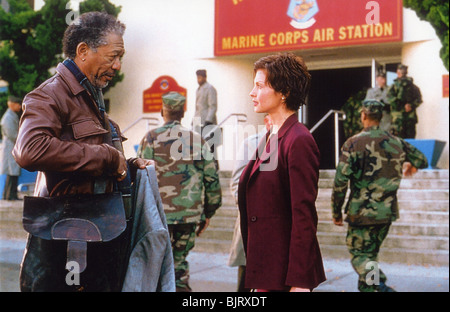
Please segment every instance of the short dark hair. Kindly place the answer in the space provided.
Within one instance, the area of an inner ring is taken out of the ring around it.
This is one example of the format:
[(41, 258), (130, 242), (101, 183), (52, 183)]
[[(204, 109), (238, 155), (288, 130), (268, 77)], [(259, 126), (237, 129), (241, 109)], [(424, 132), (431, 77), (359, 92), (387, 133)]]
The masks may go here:
[(198, 76), (207, 77), (207, 73), (206, 70), (202, 69), (200, 69), (196, 71), (196, 75)]
[(84, 42), (91, 48), (95, 50), (98, 47), (106, 44), (105, 37), (111, 33), (115, 33), (121, 36), (123, 36), (126, 26), (111, 15), (103, 12), (89, 12), (81, 15), (65, 31), (63, 39), (63, 51), (66, 57), (73, 59), (76, 55), (76, 50), (79, 43)]
[(380, 101), (372, 99), (367, 99), (362, 102), (361, 111), (362, 112), (364, 112), (369, 119), (380, 122), (382, 118), (383, 111), (385, 104)]
[(286, 98), (285, 102), (288, 109), (295, 111), (299, 109), (301, 105), (305, 105), (311, 82), (311, 76), (309, 73), (302, 57), (294, 55), (293, 53), (281, 53), (283, 54), (272, 55), (263, 57), (254, 63), (254, 73), (256, 74), (257, 70), (264, 69), (267, 73), (267, 82), (275, 91), (283, 94)]
[(163, 106), (163, 114), (170, 120), (176, 120), (181, 121), (181, 120), (184, 116), (185, 113), (184, 110), (174, 110)]

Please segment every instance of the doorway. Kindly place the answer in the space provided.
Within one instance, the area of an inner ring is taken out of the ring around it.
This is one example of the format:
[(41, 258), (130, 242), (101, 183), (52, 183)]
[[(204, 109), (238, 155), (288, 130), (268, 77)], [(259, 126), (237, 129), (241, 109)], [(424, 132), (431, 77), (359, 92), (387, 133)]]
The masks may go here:
[[(306, 126), (310, 129), (330, 110), (340, 110), (349, 97), (362, 90), (366, 90), (371, 87), (371, 67), (360, 67), (356, 68), (331, 69), (323, 70), (311, 70), (312, 82), (308, 98), (308, 103), (306, 107)], [(334, 123), (333, 114), (312, 133), (315, 139), (321, 154), (320, 169), (335, 169), (335, 144)], [(339, 149), (344, 142), (344, 133), (341, 121), (339, 124)]]

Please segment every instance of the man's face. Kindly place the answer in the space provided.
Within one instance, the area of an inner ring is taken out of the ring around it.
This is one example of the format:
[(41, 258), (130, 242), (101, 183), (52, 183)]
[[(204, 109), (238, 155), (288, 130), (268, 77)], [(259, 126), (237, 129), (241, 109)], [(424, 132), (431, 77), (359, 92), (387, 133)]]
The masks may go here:
[(376, 82), (378, 86), (378, 87), (382, 88), (386, 86), (386, 78), (382, 77), (383, 76), (379, 76), (376, 78)]
[(21, 103), (14, 102), (12, 101), (8, 101), (8, 103), (7, 103), (9, 108), (13, 111), (17, 113), (21, 111), (21, 107), (22, 107)]
[(101, 88), (105, 88), (121, 68), (121, 59), (125, 52), (123, 38), (115, 33), (111, 33), (106, 36), (107, 44), (100, 46), (95, 50), (89, 48), (85, 58), (85, 66), (83, 66), (83, 72), (94, 87)]
[(204, 84), (206, 81), (206, 77), (199, 75), (197, 75), (197, 79), (198, 83), (200, 86)]
[(405, 71), (401, 69), (397, 69), (397, 76), (398, 78), (402, 78), (402, 77), (406, 76), (406, 72)]

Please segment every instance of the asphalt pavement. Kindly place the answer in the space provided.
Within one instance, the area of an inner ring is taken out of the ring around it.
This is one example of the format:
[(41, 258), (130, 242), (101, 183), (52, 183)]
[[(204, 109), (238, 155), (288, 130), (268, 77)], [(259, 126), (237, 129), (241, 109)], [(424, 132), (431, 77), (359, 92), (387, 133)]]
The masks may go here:
[[(228, 254), (195, 252), (195, 247), (188, 257), (190, 265), (190, 283), (194, 292), (236, 292), (237, 268), (227, 266)], [(387, 284), (400, 292), (449, 292), (449, 267), (435, 266), (428, 265), (424, 266), (387, 263), (378, 263), (380, 267), (388, 278)], [(26, 242), (22, 240), (0, 240), (0, 292), (19, 292), (19, 285), (18, 281), (20, 265)], [(323, 258), (327, 280), (313, 291), (318, 292), (357, 292), (357, 276), (348, 259), (339, 260)]]

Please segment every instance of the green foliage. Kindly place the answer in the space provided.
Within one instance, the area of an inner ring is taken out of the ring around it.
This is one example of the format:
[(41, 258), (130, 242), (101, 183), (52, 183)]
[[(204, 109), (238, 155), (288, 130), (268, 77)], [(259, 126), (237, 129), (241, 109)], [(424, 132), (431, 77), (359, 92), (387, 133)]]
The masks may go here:
[(428, 21), (432, 26), (435, 30), (438, 37), (443, 45), (440, 52), (440, 56), (447, 70), (449, 70), (449, 0), (404, 0), (403, 2), (405, 7), (414, 10), (420, 19)]
[(348, 100), (344, 104), (341, 109), (345, 113), (346, 117), (343, 122), (343, 126), (345, 138), (345, 140), (358, 133), (363, 129), (360, 116), (360, 109), (367, 93), (367, 89), (363, 89), (350, 96)]
[[(63, 60), (62, 49), (62, 40), (64, 32), (67, 27), (66, 18), (70, 11), (67, 7), (68, 0), (44, 0), (45, 4), (39, 11), (35, 11), (31, 8), (26, 0), (8, 0), (10, 7), (10, 12), (5, 12), (0, 6), (0, 79), (7, 82), (9, 93), (22, 97), (51, 76), (50, 70)], [(105, 11), (117, 17), (122, 7), (116, 7), (107, 0), (87, 0), (80, 3), (80, 12), (99, 11)], [(6, 110), (6, 97), (0, 97), (0, 112)], [(120, 74), (110, 83), (109, 87), (122, 80), (124, 74)]]
[(118, 17), (119, 14), (121, 10), (121, 6), (117, 7), (112, 4), (107, 0), (87, 0), (85, 1), (80, 3), (80, 13), (82, 14), (87, 12), (100, 11), (104, 11), (116, 17)]

